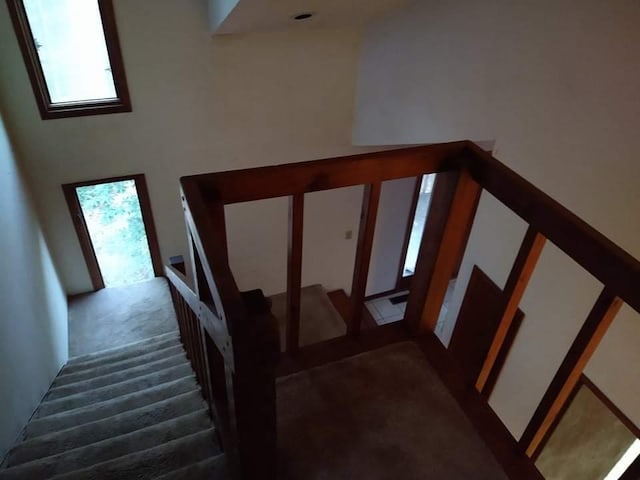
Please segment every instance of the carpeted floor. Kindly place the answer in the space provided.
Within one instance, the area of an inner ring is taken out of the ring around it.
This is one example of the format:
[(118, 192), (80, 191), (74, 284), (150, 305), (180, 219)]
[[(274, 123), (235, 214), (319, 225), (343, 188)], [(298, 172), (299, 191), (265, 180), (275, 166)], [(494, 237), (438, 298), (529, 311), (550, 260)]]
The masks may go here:
[[(301, 297), (300, 342), (300, 346), (307, 345), (341, 336), (346, 334), (346, 324), (331, 302), (322, 285), (314, 285), (302, 288)], [(270, 297), (272, 304), (272, 314), (279, 320), (281, 339), (281, 344), (283, 351), (285, 346), (286, 304), (286, 294), (282, 293)]]
[(69, 357), (75, 357), (125, 345), (176, 330), (177, 325), (168, 287), (165, 278), (155, 278), (151, 280), (122, 287), (106, 288), (99, 291), (78, 296), (71, 300), (69, 306)]
[(277, 388), (279, 442), (281, 478), (288, 480), (339, 480), (343, 479), (394, 480), (401, 478), (405, 480), (506, 480), (506, 476), (472, 426), (413, 342), (404, 342), (280, 379)]

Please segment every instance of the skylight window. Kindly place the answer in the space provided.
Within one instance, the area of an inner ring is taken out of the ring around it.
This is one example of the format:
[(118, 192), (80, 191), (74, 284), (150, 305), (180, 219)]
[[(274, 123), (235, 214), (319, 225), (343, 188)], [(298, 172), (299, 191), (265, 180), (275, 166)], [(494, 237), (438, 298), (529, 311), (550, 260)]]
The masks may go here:
[(111, 0), (9, 0), (9, 5), (14, 25), (41, 114), (43, 119), (131, 111)]

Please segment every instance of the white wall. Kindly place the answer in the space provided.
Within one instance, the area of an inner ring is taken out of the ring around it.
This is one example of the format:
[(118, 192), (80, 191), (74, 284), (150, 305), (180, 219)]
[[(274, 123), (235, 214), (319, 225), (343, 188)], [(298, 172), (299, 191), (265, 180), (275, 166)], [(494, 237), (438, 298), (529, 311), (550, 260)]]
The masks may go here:
[(0, 267), (0, 383), (0, 462), (27, 422), (67, 358), (67, 303), (38, 221), (32, 207), (31, 200), (0, 114), (0, 211), (0, 249), (2, 256)]
[(371, 295), (395, 289), (401, 261), (405, 261), (402, 255), (416, 181), (414, 177), (383, 182), (382, 186), (375, 231), (366, 294)]
[[(487, 0), (475, 2), (435, 0), (415, 2), (409, 7), (371, 27), (365, 37), (359, 75), (354, 140), (361, 145), (432, 142), (460, 139), (497, 139), (493, 154), (636, 256), (640, 258), (640, 223), (637, 212), (640, 201), (637, 129), (640, 122), (640, 65), (638, 59), (640, 4), (634, 1), (569, 0), (530, 2)], [(545, 250), (522, 305), (527, 316), (490, 402), (515, 436), (522, 432), (598, 293), (601, 285), (550, 244)], [(640, 315), (622, 311), (587, 368), (587, 373), (633, 421), (640, 425)], [(477, 264), (499, 284), (503, 285), (527, 226), (509, 213), (488, 194), (483, 195), (449, 318), (455, 318), (473, 264)]]
[[(351, 146), (351, 130), (360, 33), (351, 30), (239, 35), (212, 38), (208, 31), (206, 2), (199, 0), (115, 0), (115, 11), (134, 112), (130, 113), (44, 121), (40, 119), (4, 2), (0, 7), (0, 92), (6, 106), (6, 115), (16, 133), (15, 140), (23, 152), (26, 167), (34, 181), (34, 190), (66, 290), (71, 294), (92, 289), (89, 277), (60, 187), (62, 183), (134, 173), (146, 174), (163, 259), (187, 252), (181, 208), (178, 197), (178, 178), (183, 175), (313, 159), (359, 151)], [(241, 288), (259, 287), (270, 293), (284, 290), (284, 259), (286, 244), (286, 207), (232, 208), (228, 219), (233, 269)], [(309, 278), (330, 288), (349, 287), (353, 261), (346, 261), (353, 251), (355, 240), (344, 240), (344, 230), (357, 230), (360, 199), (352, 193), (334, 193), (340, 198), (327, 204), (309, 200), (307, 207), (308, 220), (324, 226), (305, 240), (311, 252), (323, 255), (330, 249), (342, 262), (309, 274)], [(340, 223), (331, 221), (339, 215)]]

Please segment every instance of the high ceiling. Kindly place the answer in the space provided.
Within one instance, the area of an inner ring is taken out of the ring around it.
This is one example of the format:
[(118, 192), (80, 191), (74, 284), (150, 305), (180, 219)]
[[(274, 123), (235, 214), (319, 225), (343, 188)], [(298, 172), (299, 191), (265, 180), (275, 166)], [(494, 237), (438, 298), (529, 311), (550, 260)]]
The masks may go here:
[[(361, 26), (399, 6), (405, 4), (408, 0), (239, 0), (237, 4), (216, 30), (215, 34), (224, 34), (266, 31), (280, 31), (296, 29), (321, 28), (340, 28)], [(299, 21), (292, 19), (295, 15), (308, 12), (314, 14), (311, 18)]]

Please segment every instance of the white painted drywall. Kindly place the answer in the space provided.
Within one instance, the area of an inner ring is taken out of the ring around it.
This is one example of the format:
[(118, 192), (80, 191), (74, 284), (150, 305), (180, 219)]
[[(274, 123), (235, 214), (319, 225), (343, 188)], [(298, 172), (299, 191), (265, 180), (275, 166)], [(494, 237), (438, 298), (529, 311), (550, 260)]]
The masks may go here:
[(21, 432), (68, 356), (67, 325), (67, 302), (31, 201), (30, 196), (0, 113), (0, 213), (0, 249), (2, 256), (0, 267), (0, 383), (0, 462)]
[(376, 223), (366, 294), (371, 295), (395, 289), (401, 262), (403, 262), (402, 254), (408, 226), (410, 213), (416, 182), (415, 177), (384, 182), (382, 186)]
[[(354, 141), (361, 145), (433, 142), (461, 139), (496, 139), (495, 155), (634, 255), (640, 257), (638, 129), (640, 122), (640, 28), (640, 3), (633, 1), (570, 0), (529, 2), (485, 0), (475, 2), (434, 0), (417, 2), (369, 28), (365, 36), (359, 74)], [(527, 316), (490, 402), (513, 433), (519, 437), (601, 287), (553, 246), (547, 246), (521, 306)], [(640, 425), (640, 316), (622, 311), (587, 368), (587, 373), (631, 419)], [(490, 194), (483, 195), (449, 316), (449, 327), (456, 316), (472, 265), (477, 264), (502, 286), (525, 230), (524, 223), (507, 212)], [(450, 327), (443, 340), (448, 341)]]
[[(115, 0), (114, 5), (133, 108), (132, 113), (41, 121), (4, 2), (0, 7), (0, 94), (5, 101), (7, 119), (15, 131), (15, 140), (23, 152), (26, 167), (33, 181), (35, 195), (66, 290), (71, 294), (91, 289), (89, 277), (60, 187), (62, 183), (134, 173), (146, 174), (163, 259), (187, 252), (183, 217), (178, 195), (178, 178), (183, 175), (315, 159), (362, 151), (350, 146), (355, 82), (361, 32), (351, 30), (235, 35), (212, 38), (208, 31), (206, 2), (195, 0)], [(285, 290), (286, 201), (275, 206), (229, 208), (228, 229), (232, 267), (241, 288), (261, 287), (269, 294)], [(322, 225), (304, 238), (310, 256), (304, 277), (330, 288), (348, 288), (350, 283), (361, 199), (352, 193), (334, 192), (332, 201), (326, 203), (309, 199), (306, 212), (308, 226)], [(344, 231), (354, 230), (354, 240), (344, 240)], [(327, 264), (327, 255), (333, 255), (341, 261)]]

